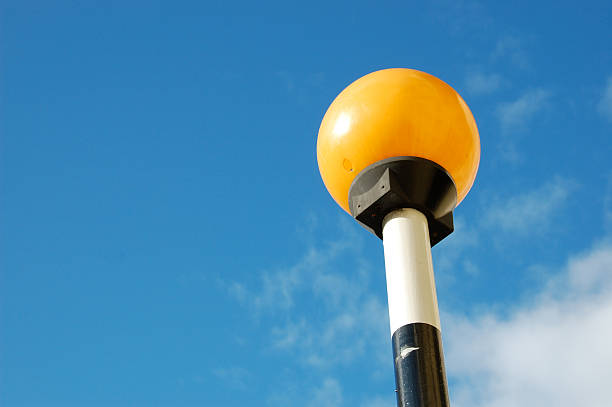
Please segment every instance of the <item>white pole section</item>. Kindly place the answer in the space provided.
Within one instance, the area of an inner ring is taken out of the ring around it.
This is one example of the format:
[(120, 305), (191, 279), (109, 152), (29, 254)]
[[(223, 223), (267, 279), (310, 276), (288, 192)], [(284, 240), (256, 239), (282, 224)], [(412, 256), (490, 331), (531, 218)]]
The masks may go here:
[(390, 213), (383, 219), (383, 237), (391, 333), (394, 358), (397, 402), (399, 407), (449, 407), (448, 390), (444, 365), (439, 316), (432, 263), (431, 250), (427, 220), (424, 214), (414, 209), (400, 209)]
[(432, 262), (431, 250), (427, 219), (421, 212), (415, 209), (400, 209), (390, 213), (383, 219), (383, 239), (388, 298), (391, 335), (399, 328), (405, 325), (415, 323), (424, 323), (434, 326), (440, 331), (440, 324)]

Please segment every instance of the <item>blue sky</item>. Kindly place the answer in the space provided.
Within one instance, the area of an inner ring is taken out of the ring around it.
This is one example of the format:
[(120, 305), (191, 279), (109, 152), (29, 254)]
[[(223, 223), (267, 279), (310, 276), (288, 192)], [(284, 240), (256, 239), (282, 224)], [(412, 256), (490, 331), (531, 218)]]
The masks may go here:
[(408, 67), (437, 75), (463, 95), (478, 123), (482, 146), (480, 170), (472, 191), (456, 211), (456, 232), (433, 250), (451, 398), (454, 406), (608, 405), (612, 360), (612, 124), (611, 4), (607, 2), (306, 2), (4, 1), (1, 6), (0, 47), (0, 405), (5, 406), (218, 406), (375, 407), (394, 406), (394, 387), (381, 242), (363, 230), (329, 198), (318, 173), (315, 148), (318, 126), (333, 97), (358, 77), (381, 68)]

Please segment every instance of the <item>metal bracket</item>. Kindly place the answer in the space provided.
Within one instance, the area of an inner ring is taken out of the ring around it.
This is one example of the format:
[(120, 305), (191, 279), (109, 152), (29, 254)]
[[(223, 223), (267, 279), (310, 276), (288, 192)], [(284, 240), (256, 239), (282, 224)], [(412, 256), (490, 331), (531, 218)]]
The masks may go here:
[(440, 166), (429, 160), (417, 157), (401, 156), (379, 161), (367, 167), (356, 176), (349, 190), (349, 206), (352, 216), (367, 229), (382, 239), (382, 225), (384, 217), (395, 209), (412, 208), (419, 210), (427, 217), (430, 236), (430, 242), (432, 247), (454, 231), (452, 210), (456, 207), (457, 193), (456, 188), (451, 176)]

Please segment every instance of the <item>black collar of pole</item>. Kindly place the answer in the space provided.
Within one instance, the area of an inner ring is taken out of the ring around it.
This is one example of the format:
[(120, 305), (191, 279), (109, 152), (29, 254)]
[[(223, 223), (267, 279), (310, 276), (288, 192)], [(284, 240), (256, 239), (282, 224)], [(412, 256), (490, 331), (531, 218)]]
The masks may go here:
[(430, 236), (430, 242), (432, 247), (454, 231), (452, 212), (457, 202), (457, 191), (451, 176), (440, 166), (432, 161), (423, 158), (408, 156), (400, 156), (381, 160), (363, 169), (354, 179), (349, 190), (349, 206), (352, 216), (364, 227), (382, 239), (382, 223), (385, 216), (395, 210), (405, 208), (413, 208), (419, 210), (427, 217)]

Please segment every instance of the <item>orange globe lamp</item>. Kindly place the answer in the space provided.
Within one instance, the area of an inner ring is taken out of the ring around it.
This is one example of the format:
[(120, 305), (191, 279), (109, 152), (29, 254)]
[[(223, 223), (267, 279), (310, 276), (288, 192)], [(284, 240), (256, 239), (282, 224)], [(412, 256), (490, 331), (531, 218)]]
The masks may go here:
[(348, 195), (350, 185), (358, 173), (371, 164), (387, 158), (399, 156), (412, 156), (427, 159), (441, 166), (451, 175), (457, 190), (457, 204), (464, 199), (474, 182), (480, 159), (480, 146), (478, 130), (471, 111), (458, 93), (450, 86), (438, 78), (417, 70), (396, 68), (377, 71), (364, 76), (352, 83), (338, 95), (326, 112), (319, 130), (317, 145), (317, 156), (319, 169), (325, 185), (332, 197), (345, 211), (349, 212)]
[(363, 226), (383, 240), (390, 324), (393, 348), (398, 406), (448, 407), (449, 401), (441, 340), (441, 329), (433, 271), (431, 247), (453, 232), (453, 211), (465, 197), (474, 183), (480, 159), (480, 144), (478, 130), (472, 113), (460, 95), (450, 86), (434, 76), (413, 69), (386, 69), (368, 74), (352, 83), (338, 95), (326, 112), (319, 130), (317, 145), (318, 166), (324, 183), (334, 200)]

